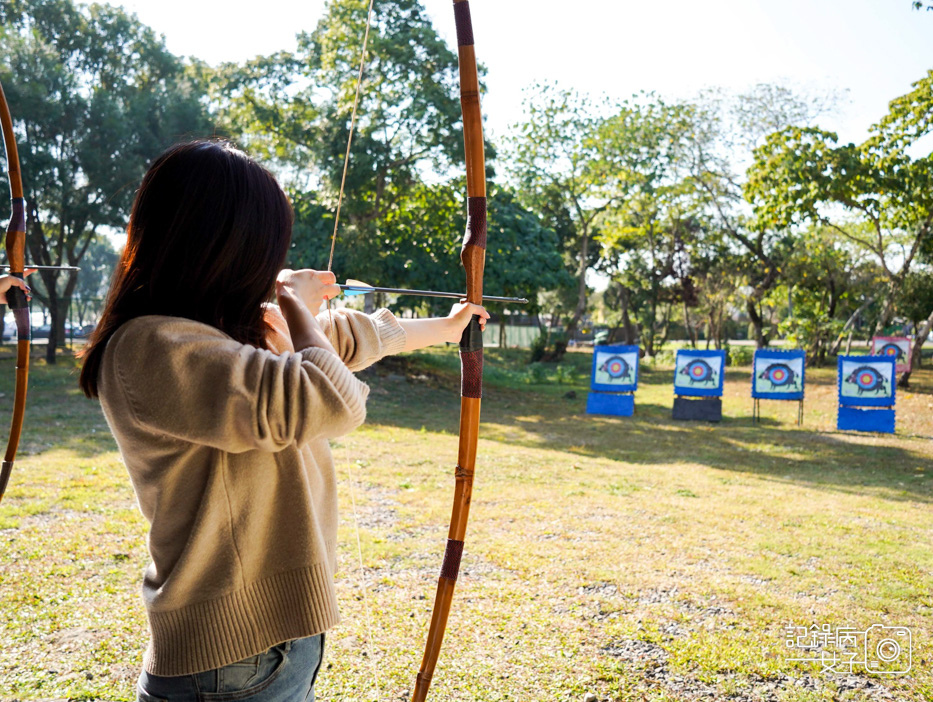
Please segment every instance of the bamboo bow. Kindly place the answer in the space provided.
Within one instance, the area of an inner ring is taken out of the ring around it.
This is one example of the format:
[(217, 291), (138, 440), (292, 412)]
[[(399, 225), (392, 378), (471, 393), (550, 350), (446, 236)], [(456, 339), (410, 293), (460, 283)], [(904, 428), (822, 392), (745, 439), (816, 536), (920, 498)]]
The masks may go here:
[[(6, 292), (7, 304), (13, 313), (17, 330), (17, 356), (13, 410), (9, 438), (0, 473), (0, 501), (5, 491), (12, 471), (22, 429), (25, 410), (28, 376), (31, 335), (30, 317), (26, 292), (13, 286)], [(0, 119), (8, 165), (8, 175), (10, 184), (12, 211), (6, 237), (6, 248), (10, 274), (23, 279), (25, 270), (25, 202), (17, 147), (13, 131), (13, 123), (3, 89), (0, 85)]]
[[(483, 341), (478, 317), (474, 316), (460, 343), (461, 371), (461, 406), (458, 461), (455, 473), (456, 483), (447, 545), (441, 570), (424, 654), (412, 698), (412, 702), (422, 702), (426, 699), (441, 647), (460, 565), (471, 499), (479, 426), (482, 391)], [(453, 0), (458, 44), (461, 101), (463, 120), (468, 202), (466, 232), (460, 257), (466, 272), (466, 300), (477, 305), (483, 303), (483, 278), (487, 231), (484, 143), (478, 79), (471, 18), (468, 0)]]

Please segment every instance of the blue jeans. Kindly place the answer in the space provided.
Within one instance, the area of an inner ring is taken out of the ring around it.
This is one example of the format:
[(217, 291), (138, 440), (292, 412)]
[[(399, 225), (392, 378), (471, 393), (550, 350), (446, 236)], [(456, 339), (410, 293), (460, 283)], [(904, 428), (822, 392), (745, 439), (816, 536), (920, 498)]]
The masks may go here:
[(324, 641), (324, 633), (316, 636), (287, 641), (260, 654), (223, 667), (196, 674), (170, 677), (153, 675), (143, 671), (139, 679), (137, 689), (137, 702), (314, 702), (314, 684), (321, 665)]

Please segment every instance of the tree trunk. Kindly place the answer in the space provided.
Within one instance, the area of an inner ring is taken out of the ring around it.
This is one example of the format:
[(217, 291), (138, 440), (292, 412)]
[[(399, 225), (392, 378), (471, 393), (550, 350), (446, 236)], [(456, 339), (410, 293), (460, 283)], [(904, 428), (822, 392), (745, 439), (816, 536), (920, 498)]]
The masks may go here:
[(661, 335), (660, 341), (655, 345), (658, 347), (663, 346), (667, 341), (669, 336), (672, 313), (672, 303), (668, 303), (665, 309), (665, 313), (662, 320)]
[(749, 296), (746, 300), (746, 309), (754, 329), (755, 340), (758, 348), (764, 348), (766, 345), (763, 333), (763, 322), (757, 308), (756, 299)]
[(589, 237), (588, 226), (584, 225), (583, 228), (579, 263), (577, 275), (578, 279), (578, 300), (573, 315), (566, 328), (566, 337), (567, 342), (572, 341), (578, 325), (584, 314), (586, 309), (586, 274), (588, 267), (588, 253)]
[(534, 319), (537, 326), (540, 334), (547, 334), (547, 328), (544, 322), (541, 317), (540, 313), (536, 313), (534, 316)]
[(46, 348), (46, 362), (50, 365), (56, 364), (56, 352), (61, 338), (59, 333), (60, 327), (60, 316), (58, 292), (54, 285), (50, 286), (46, 285), (48, 298), (49, 332)]
[(66, 324), (68, 321), (68, 310), (67, 299), (60, 299), (59, 302), (57, 312), (53, 317), (53, 324), (56, 329), (57, 348), (65, 348), (67, 344), (67, 339)]
[(636, 338), (636, 334), (632, 324), (629, 312), (630, 302), (630, 293), (627, 288), (623, 288), (621, 293), (622, 303), (622, 324), (624, 331), (624, 343), (627, 345), (634, 345)]
[(500, 331), (498, 347), (503, 349), (506, 348), (506, 317), (504, 313), (500, 313), (499, 318), (499, 333)]
[(695, 327), (691, 323), (688, 306), (686, 300), (682, 300), (685, 330), (692, 347), (690, 348), (697, 349), (697, 335)]
[[(876, 300), (872, 296), (857, 309), (849, 317), (833, 345), (829, 350), (828, 355), (837, 355), (846, 333), (854, 324), (860, 315)], [(848, 348), (851, 344), (851, 334), (850, 332), (846, 353), (848, 353)]]
[(648, 308), (642, 320), (642, 332), (641, 339), (646, 349), (646, 353), (652, 357), (656, 355), (656, 344), (655, 344), (658, 325), (657, 324), (657, 304), (653, 300), (648, 303)]
[(894, 313), (894, 295), (893, 291), (889, 291), (886, 296), (883, 303), (881, 312), (875, 324), (870, 338), (876, 336), (880, 336)]
[(914, 341), (908, 370), (902, 374), (898, 382), (898, 387), (905, 389), (909, 388), (909, 379), (914, 368), (919, 368), (923, 345), (927, 339), (933, 327), (933, 310), (921, 326), (916, 335)]

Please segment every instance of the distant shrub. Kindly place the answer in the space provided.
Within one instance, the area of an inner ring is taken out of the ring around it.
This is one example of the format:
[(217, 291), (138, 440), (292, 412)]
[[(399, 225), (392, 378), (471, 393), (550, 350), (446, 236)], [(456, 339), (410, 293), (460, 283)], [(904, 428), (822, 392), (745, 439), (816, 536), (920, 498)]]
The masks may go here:
[(547, 351), (548, 341), (548, 335), (541, 333), (531, 342), (530, 349), (530, 363), (532, 364), (540, 362), (544, 357)]
[(563, 365), (558, 365), (555, 370), (555, 379), (557, 383), (561, 385), (574, 382), (574, 373), (571, 368)]
[(547, 381), (547, 369), (542, 363), (533, 363), (528, 366), (526, 380), (529, 383), (543, 383)]
[(752, 364), (754, 356), (755, 347), (749, 346), (729, 346), (727, 349), (727, 364), (730, 366), (747, 366)]
[(663, 349), (656, 352), (656, 353), (651, 359), (651, 364), (656, 366), (661, 365), (675, 365), (676, 349)]

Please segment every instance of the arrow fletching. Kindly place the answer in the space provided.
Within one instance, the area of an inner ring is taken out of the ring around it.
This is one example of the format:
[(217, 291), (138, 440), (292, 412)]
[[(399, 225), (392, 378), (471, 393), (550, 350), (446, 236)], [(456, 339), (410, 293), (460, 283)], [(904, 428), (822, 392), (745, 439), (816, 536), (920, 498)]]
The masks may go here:
[(348, 278), (345, 284), (340, 286), (345, 296), (357, 296), (375, 292), (375, 288), (361, 281)]

